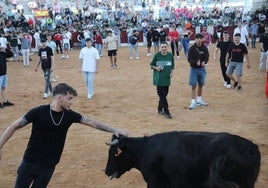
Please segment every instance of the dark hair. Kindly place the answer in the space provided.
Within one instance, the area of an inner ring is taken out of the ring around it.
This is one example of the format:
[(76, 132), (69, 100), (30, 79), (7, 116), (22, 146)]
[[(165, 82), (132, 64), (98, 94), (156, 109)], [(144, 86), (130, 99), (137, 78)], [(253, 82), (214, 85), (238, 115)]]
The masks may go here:
[(55, 95), (60, 94), (67, 95), (68, 93), (74, 96), (77, 96), (77, 93), (75, 89), (74, 89), (70, 86), (65, 83), (60, 83), (54, 87), (53, 90), (53, 96), (57, 96)]
[(195, 36), (195, 38), (203, 38), (204, 37), (201, 33), (197, 33)]
[(229, 34), (229, 32), (228, 31), (224, 31), (223, 34)]
[(239, 33), (235, 33), (234, 37), (235, 36), (241, 37), (241, 34)]
[(169, 44), (165, 41), (163, 41), (159, 44), (162, 45), (160, 44), (164, 45), (168, 45)]

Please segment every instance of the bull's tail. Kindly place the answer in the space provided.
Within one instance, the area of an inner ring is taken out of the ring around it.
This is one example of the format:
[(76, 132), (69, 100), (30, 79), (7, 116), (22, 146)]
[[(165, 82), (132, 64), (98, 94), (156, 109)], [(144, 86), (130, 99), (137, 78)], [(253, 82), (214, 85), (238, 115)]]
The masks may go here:
[(240, 186), (234, 182), (227, 180), (225, 180), (222, 176), (222, 172), (225, 167), (225, 166), (229, 159), (228, 160), (228, 156), (221, 156), (215, 161), (214, 161), (210, 169), (209, 185), (211, 185), (208, 187), (219, 188), (240, 188)]
[(220, 156), (215, 160), (211, 166), (210, 170), (210, 174), (209, 181), (210, 187), (217, 188), (233, 188), (254, 187), (255, 182), (257, 179), (260, 167), (260, 153), (257, 145), (253, 145), (250, 149), (248, 149), (249, 153), (244, 153), (243, 157), (241, 156), (230, 156), (226, 155)]

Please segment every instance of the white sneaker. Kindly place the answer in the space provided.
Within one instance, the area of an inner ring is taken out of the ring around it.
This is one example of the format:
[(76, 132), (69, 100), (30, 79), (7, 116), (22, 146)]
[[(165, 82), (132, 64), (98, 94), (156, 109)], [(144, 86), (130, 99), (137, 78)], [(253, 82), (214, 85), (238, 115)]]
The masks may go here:
[(50, 96), (49, 95), (48, 93), (44, 93), (43, 98), (46, 99)]
[(228, 89), (232, 88), (232, 85), (231, 84), (227, 84), (226, 87)]
[(177, 59), (180, 59), (180, 56), (177, 56)]
[(69, 59), (69, 55), (67, 55), (66, 58)]
[(140, 57), (136, 57), (137, 61), (139, 58)]
[(224, 82), (224, 87), (227, 87), (227, 82)]
[(130, 57), (130, 61), (131, 60), (134, 58)]
[(49, 92), (48, 95), (48, 97), (52, 97), (53, 95), (53, 93)]
[(147, 53), (147, 57), (151, 56), (149, 55), (151, 54)]
[(198, 101), (195, 103), (199, 106), (207, 106), (207, 103), (206, 103), (202, 100)]
[(196, 108), (197, 107), (196, 103), (191, 103), (189, 107), (189, 110), (192, 110)]
[(57, 82), (57, 80), (53, 78), (52, 80), (51, 78), (51, 82)]
[(66, 57), (63, 55), (59, 58), (64, 59)]
[(87, 95), (87, 99), (90, 100), (92, 99), (92, 96), (91, 95)]

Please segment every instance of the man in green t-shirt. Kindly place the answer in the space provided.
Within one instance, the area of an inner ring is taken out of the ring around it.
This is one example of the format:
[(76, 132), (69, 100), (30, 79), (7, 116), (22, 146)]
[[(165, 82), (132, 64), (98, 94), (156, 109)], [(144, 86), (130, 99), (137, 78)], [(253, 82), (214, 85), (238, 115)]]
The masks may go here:
[(163, 113), (167, 119), (171, 119), (172, 117), (169, 111), (167, 97), (169, 91), (169, 87), (171, 82), (171, 78), (173, 73), (174, 67), (174, 61), (173, 54), (167, 51), (168, 46), (167, 42), (161, 42), (160, 48), (160, 52), (157, 52), (154, 56), (152, 61), (150, 64), (152, 70), (153, 68), (153, 83), (157, 88), (157, 94), (159, 95), (158, 112), (158, 113), (162, 115)]

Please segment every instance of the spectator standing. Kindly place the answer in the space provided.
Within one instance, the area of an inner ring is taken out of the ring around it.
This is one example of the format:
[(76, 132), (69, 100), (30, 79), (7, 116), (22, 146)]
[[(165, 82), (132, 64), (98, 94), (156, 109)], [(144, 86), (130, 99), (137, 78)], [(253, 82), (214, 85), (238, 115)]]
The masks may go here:
[[(260, 36), (264, 33), (265, 33), (265, 26), (263, 22), (261, 22), (259, 26), (258, 33), (259, 37)], [(263, 42), (261, 40), (261, 36), (259, 39), (259, 42)]]
[(62, 42), (63, 44), (64, 56), (63, 54), (62, 59), (67, 58), (65, 59), (69, 59), (70, 46), (70, 42), (71, 36), (68, 32), (67, 30), (64, 30), (62, 37), (63, 38)]
[(167, 40), (167, 32), (165, 31), (163, 26), (160, 26), (159, 37), (160, 35), (160, 44), (162, 42), (166, 42)]
[(98, 50), (100, 57), (102, 57), (102, 52), (103, 44), (103, 40), (101, 35), (99, 31), (96, 31), (95, 35), (93, 37), (93, 41), (96, 49)]
[(179, 55), (179, 45), (178, 47), (179, 43), (178, 45), (179, 41), (179, 35), (178, 31), (177, 31), (175, 26), (172, 26), (170, 30), (168, 35), (170, 43), (173, 56), (175, 55), (175, 51), (178, 59), (180, 58)]
[(117, 58), (118, 42), (117, 37), (113, 34), (111, 30), (108, 30), (106, 39), (105, 40), (105, 44), (108, 54), (109, 59), (110, 57), (111, 69), (117, 68)]
[(79, 56), (81, 68), (80, 67), (80, 72), (83, 72), (85, 83), (86, 81), (87, 91), (87, 97), (90, 101), (94, 95), (94, 82), (95, 74), (98, 72), (99, 62), (100, 57), (98, 52), (97, 49), (92, 46), (92, 40), (89, 38), (87, 38), (86, 41), (86, 47), (80, 50)]
[(220, 60), (220, 66), (222, 74), (224, 81), (224, 87), (229, 89), (232, 88), (230, 79), (226, 74), (226, 72), (227, 68), (225, 64), (227, 52), (228, 52), (229, 47), (233, 42), (229, 39), (229, 35), (228, 31), (224, 31), (223, 34), (223, 41), (222, 39), (219, 43), (218, 41), (214, 54), (214, 59), (216, 62), (218, 51), (220, 51), (220, 57), (219, 62)]
[(54, 65), (54, 55), (52, 49), (49, 47), (48, 47), (45, 39), (42, 39), (41, 43), (41, 47), (39, 50), (38, 55), (40, 59), (35, 69), (36, 72), (38, 68), (41, 63), (41, 68), (42, 68), (45, 80), (45, 86), (43, 98), (46, 99), (51, 96), (52, 96), (52, 91), (51, 76), (51, 72), (53, 71)]
[(40, 31), (37, 29), (34, 34), (33, 37), (35, 40), (35, 50), (37, 50), (38, 52), (40, 45), (41, 47), (41, 42)]
[(131, 61), (133, 59), (132, 54), (133, 56), (133, 50), (134, 50), (136, 55), (136, 59), (139, 59), (138, 47), (139, 43), (139, 31), (135, 30), (133, 30), (133, 33), (131, 37), (129, 42), (130, 44), (129, 43), (130, 53), (130, 57)]
[(2, 108), (8, 106), (13, 106), (14, 104), (8, 101), (6, 91), (6, 89), (8, 85), (7, 67), (7, 58), (9, 58), (13, 56), (13, 52), (8, 49), (1, 46), (0, 47), (0, 82), (1, 94), (3, 102), (4, 103), (0, 103), (0, 108)]
[(216, 33), (217, 39), (216, 37), (216, 42), (222, 41), (221, 40), (222, 35), (223, 25), (222, 24), (218, 24), (217, 26)]
[(210, 35), (211, 37), (211, 41), (212, 43), (212, 39), (214, 34), (214, 27), (212, 22), (211, 21), (207, 27), (207, 31)]
[[(248, 55), (248, 51), (246, 45), (240, 42), (241, 40), (241, 35), (240, 33), (236, 33), (234, 36), (234, 43), (229, 47), (228, 52), (226, 56), (226, 66), (228, 66), (227, 69), (226, 73), (227, 75), (234, 83), (233, 87), (236, 88), (237, 86), (237, 90), (240, 91), (242, 88), (242, 80), (241, 78), (243, 74), (243, 67), (244, 57), (246, 58), (247, 62), (247, 68), (250, 68), (249, 58)], [(235, 69), (236, 71), (236, 75), (237, 79), (234, 78), (233, 73)]]
[(21, 46), (21, 51), (23, 59), (23, 64), (25, 68), (30, 66), (30, 55), (31, 41), (28, 37), (28, 35), (29, 34), (25, 33), (24, 34), (20, 36)]
[(258, 32), (259, 27), (257, 23), (255, 22), (257, 21), (253, 21), (253, 24), (250, 26), (249, 31), (249, 32), (251, 36), (251, 42), (252, 48), (256, 48), (256, 40)]
[(154, 27), (152, 31), (152, 40), (154, 48), (155, 53), (159, 51), (159, 43), (160, 37), (159, 33), (157, 29), (157, 27)]
[(189, 49), (190, 38), (193, 34), (193, 32), (192, 31), (188, 29), (184, 26), (182, 32), (181, 41), (183, 49), (184, 49), (184, 53), (186, 58), (188, 57), (188, 53)]
[(262, 70), (266, 63), (266, 71), (268, 74), (268, 25), (266, 25), (265, 28), (265, 32), (260, 36), (260, 40), (262, 44), (261, 50), (261, 54), (259, 66), (259, 70)]
[(248, 30), (246, 29), (247, 28), (242, 26), (242, 22), (240, 21), (238, 21), (237, 26), (234, 30), (233, 36), (234, 38), (235, 34), (239, 33), (241, 37), (240, 38), (240, 43), (242, 43), (246, 46), (247, 46), (248, 34)]
[(152, 56), (151, 52), (152, 40), (152, 30), (150, 26), (148, 26), (147, 29), (146, 33), (145, 31), (145, 36), (147, 43), (147, 56)]
[(18, 61), (19, 54), (18, 43), (18, 39), (17, 34), (13, 33), (11, 35), (10, 44), (11, 52), (12, 50), (13, 54), (14, 61)]
[(62, 46), (62, 38), (63, 40), (62, 35), (58, 30), (53, 37), (54, 42), (55, 40), (56, 46), (56, 51), (58, 55), (60, 51), (60, 54), (62, 54), (61, 58), (64, 58)]
[(116, 129), (105, 124), (91, 119), (71, 110), (71, 106), (75, 97), (77, 96), (77, 92), (70, 86), (64, 83), (62, 83), (53, 88), (53, 100), (51, 104), (43, 105), (33, 108), (24, 115), (15, 121), (5, 130), (0, 139), (0, 160), (1, 158), (2, 149), (5, 144), (12, 136), (16, 131), (26, 126), (27, 124), (32, 123), (32, 131), (29, 139), (28, 146), (25, 152), (20, 166), (18, 170), (15, 188), (16, 187), (34, 187), (43, 188), (47, 186), (54, 172), (56, 166), (60, 160), (65, 143), (67, 133), (70, 126), (74, 123), (78, 123), (100, 130), (107, 132), (110, 132), (118, 136), (121, 134), (127, 136), (127, 132)]
[(152, 62), (150, 64), (152, 70), (153, 68), (153, 85), (155, 85), (157, 90), (157, 93), (159, 97), (158, 108), (158, 113), (161, 115), (165, 115), (166, 119), (171, 119), (172, 117), (169, 110), (169, 104), (168, 106), (167, 96), (169, 92), (170, 82), (171, 84), (171, 79), (173, 75), (174, 65), (174, 59), (173, 54), (167, 51), (168, 46), (167, 42), (163, 42), (159, 45), (161, 46), (161, 51), (156, 53), (153, 58)]
[(52, 39), (52, 35), (50, 34), (47, 35), (47, 40), (46, 42), (47, 46), (51, 48), (52, 49), (53, 57), (50, 58), (53, 58), (54, 66), (54, 68), (52, 72), (51, 73), (51, 82), (57, 82), (55, 72), (55, 54), (56, 44)]
[(84, 32), (83, 31), (79, 31), (77, 37), (77, 41), (80, 42), (81, 46), (81, 49), (86, 46), (85, 37), (84, 36)]
[(208, 48), (209, 48), (209, 44), (210, 45), (212, 41), (211, 34), (207, 31), (207, 27), (204, 26), (202, 31), (201, 34), (202, 34), (204, 38), (203, 39), (203, 45), (204, 45)]
[(194, 109), (198, 106), (207, 106), (207, 103), (204, 102), (202, 98), (203, 86), (205, 85), (206, 75), (206, 64), (208, 63), (209, 57), (209, 53), (208, 49), (203, 43), (203, 37), (204, 37), (201, 33), (197, 33), (195, 36), (195, 43), (189, 48), (188, 59), (190, 66), (189, 84), (191, 87), (191, 103), (189, 107), (190, 110)]

